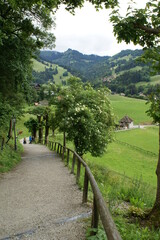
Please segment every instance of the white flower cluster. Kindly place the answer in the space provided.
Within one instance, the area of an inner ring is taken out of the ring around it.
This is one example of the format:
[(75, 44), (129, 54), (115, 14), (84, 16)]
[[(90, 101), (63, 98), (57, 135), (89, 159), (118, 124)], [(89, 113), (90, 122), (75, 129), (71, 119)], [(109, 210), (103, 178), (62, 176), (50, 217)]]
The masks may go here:
[(77, 103), (77, 106), (75, 107), (75, 111), (78, 112), (85, 110), (87, 108), (86, 105), (82, 105), (81, 103)]

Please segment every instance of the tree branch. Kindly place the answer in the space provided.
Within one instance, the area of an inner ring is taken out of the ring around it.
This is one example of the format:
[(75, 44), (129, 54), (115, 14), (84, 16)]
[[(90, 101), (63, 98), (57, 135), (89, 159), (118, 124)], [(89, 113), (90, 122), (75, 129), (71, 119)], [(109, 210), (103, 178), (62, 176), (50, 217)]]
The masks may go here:
[(145, 31), (145, 32), (149, 34), (153, 34), (157, 35), (160, 34), (160, 28), (153, 28), (149, 27), (139, 24), (135, 23), (134, 27), (135, 25), (135, 28), (138, 28)]

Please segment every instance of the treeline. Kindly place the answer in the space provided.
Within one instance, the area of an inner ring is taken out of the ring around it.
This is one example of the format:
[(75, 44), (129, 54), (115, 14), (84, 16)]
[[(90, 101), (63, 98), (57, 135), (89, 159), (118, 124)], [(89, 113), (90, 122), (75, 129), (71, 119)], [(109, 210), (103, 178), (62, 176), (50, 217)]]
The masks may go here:
[[(95, 84), (102, 81), (102, 79), (106, 78), (114, 74), (114, 72), (117, 74), (123, 72), (121, 71), (131, 70), (136, 67), (141, 67), (145, 73), (145, 71), (148, 72), (148, 66), (147, 66), (143, 63), (136, 61), (137, 57), (141, 56), (143, 52), (142, 50), (134, 50), (136, 51), (128, 50), (124, 50), (117, 54), (112, 57), (106, 56), (103, 57), (95, 55), (86, 55), (74, 50), (70, 49), (69, 48), (66, 52), (62, 53), (61, 53), (54, 51), (41, 51), (39, 56), (41, 61), (47, 61), (50, 63), (58, 64), (59, 66), (63, 67), (73, 74), (72, 75), (79, 77), (85, 82), (88, 81), (93, 83), (91, 84)], [(132, 77), (132, 75), (128, 75), (128, 77)], [(132, 82), (132, 80), (129, 81)]]
[(54, 80), (54, 76), (52, 76), (58, 74), (58, 72), (57, 65), (55, 69), (54, 69), (50, 67), (51, 68), (45, 68), (45, 71), (38, 72), (38, 71), (33, 70), (32, 74), (35, 82), (40, 84), (47, 83), (49, 80), (53, 82)]
[(145, 82), (149, 82), (150, 80), (149, 72), (144, 70), (141, 70), (137, 71), (128, 71), (116, 77), (116, 79), (114, 81), (115, 84), (123, 85), (125, 85), (123, 84), (128, 85), (132, 83)]
[(141, 56), (143, 52), (143, 50), (131, 50), (127, 49), (129, 50), (123, 50), (119, 53), (113, 56), (112, 59), (112, 60), (116, 60), (120, 58), (122, 58), (128, 56), (132, 56), (133, 58)]
[(145, 67), (143, 70), (144, 71), (148, 71), (148, 67), (146, 67), (146, 65), (147, 64), (140, 62), (135, 61), (137, 60), (132, 61), (134, 60), (125, 61), (127, 60), (121, 60), (121, 64), (118, 64), (118, 65), (115, 70), (115, 73), (118, 73), (122, 71), (129, 70), (138, 66), (143, 67)]
[(142, 85), (137, 87), (136, 84), (136, 83), (141, 82), (147, 82), (149, 83), (150, 81), (149, 71), (140, 70), (138, 71), (132, 71), (134, 72), (128, 71), (116, 77), (113, 81), (104, 83), (112, 92), (119, 93), (123, 93), (127, 96), (139, 96), (140, 93), (141, 95), (141, 96), (150, 94), (153, 90), (154, 86), (153, 86), (149, 84), (147, 86), (142, 86)]

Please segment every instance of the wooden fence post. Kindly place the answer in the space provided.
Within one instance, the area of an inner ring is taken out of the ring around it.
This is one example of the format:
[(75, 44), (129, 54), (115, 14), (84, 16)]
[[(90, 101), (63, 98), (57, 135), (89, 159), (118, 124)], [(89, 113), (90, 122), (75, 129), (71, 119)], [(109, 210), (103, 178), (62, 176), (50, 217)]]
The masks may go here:
[(57, 153), (59, 154), (59, 145), (58, 143)]
[(82, 203), (87, 203), (88, 195), (88, 185), (89, 181), (86, 169), (85, 170), (84, 183), (83, 192), (83, 196)]
[(73, 154), (72, 166), (71, 173), (74, 173), (74, 169), (76, 157), (74, 153)]
[[(99, 219), (98, 208), (97, 206), (95, 197), (94, 196), (93, 203), (92, 218), (91, 228), (98, 229), (98, 223)], [(91, 232), (91, 236), (96, 235), (96, 233), (97, 232), (93, 231)]]
[(71, 150), (67, 149), (67, 167), (69, 163), (69, 155), (70, 151)]
[(60, 156), (62, 153), (62, 144), (60, 147)]
[(79, 183), (80, 173), (81, 167), (81, 163), (77, 157), (77, 170), (76, 183), (78, 184)]
[(62, 159), (62, 161), (64, 161), (64, 157), (65, 147), (63, 146)]

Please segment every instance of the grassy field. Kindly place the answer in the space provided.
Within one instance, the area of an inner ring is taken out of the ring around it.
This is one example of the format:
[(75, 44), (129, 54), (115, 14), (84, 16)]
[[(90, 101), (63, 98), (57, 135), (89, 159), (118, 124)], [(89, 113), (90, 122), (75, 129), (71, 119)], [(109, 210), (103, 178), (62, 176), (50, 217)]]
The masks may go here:
[(30, 117), (35, 117), (29, 114), (30, 113), (25, 113), (21, 118), (17, 120), (16, 127), (17, 131), (21, 130), (22, 131), (23, 131), (21, 135), (18, 136), (18, 139), (25, 138), (23, 137), (27, 137), (31, 134), (27, 131), (29, 130), (24, 126), (24, 122), (28, 120), (29, 120)]
[[(55, 64), (52, 64), (52, 68), (54, 68), (54, 70), (57, 66), (58, 74), (54, 75), (53, 75), (55, 83), (57, 84), (61, 84), (63, 79), (63, 81), (68, 80), (66, 79), (72, 75), (70, 73), (68, 73), (68, 76), (63, 76), (63, 73), (67, 70)], [(38, 60), (33, 59), (33, 68), (34, 70), (39, 72), (41, 71), (45, 71), (45, 67), (48, 68), (50, 67), (50, 62), (48, 67), (47, 65), (46, 67), (46, 65), (42, 63), (37, 61)]]
[(134, 120), (134, 124), (147, 124), (152, 122), (152, 119), (146, 114), (146, 110), (148, 110), (148, 105), (146, 105), (146, 101), (138, 99), (130, 98), (117, 95), (110, 95), (110, 99), (112, 107), (118, 121), (125, 115), (127, 115)]
[(117, 132), (115, 135), (115, 139), (125, 142), (134, 146), (139, 147), (145, 150), (146, 151), (150, 151), (156, 154), (158, 154), (158, 126), (156, 127), (146, 127), (142, 129), (133, 129), (135, 130)]
[(32, 59), (33, 65), (33, 69), (38, 72), (45, 71), (45, 67), (47, 67), (47, 68), (50, 66), (47, 66), (38, 61), (34, 59)]
[(151, 81), (152, 82), (142, 82), (136, 83), (137, 88), (138, 87), (141, 86), (145, 86), (149, 84), (152, 85), (160, 84), (160, 75), (155, 75), (157, 76), (152, 76), (150, 77)]
[[(128, 131), (120, 132), (115, 132), (115, 139), (125, 142), (138, 147), (142, 149), (142, 151), (130, 146), (128, 146), (122, 143), (117, 142), (116, 140), (112, 143), (108, 145), (108, 148), (106, 152), (103, 156), (95, 158), (88, 154), (85, 156), (88, 162), (94, 162), (99, 165), (106, 167), (111, 170), (119, 174), (124, 175), (129, 178), (133, 179), (134, 178), (138, 178), (138, 179), (142, 178), (142, 181), (150, 184), (155, 187), (156, 185), (156, 178), (155, 171), (157, 163), (158, 155), (158, 128), (149, 127), (144, 129), (137, 129)], [(157, 156), (147, 153), (147, 151), (154, 152)]]

